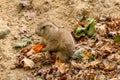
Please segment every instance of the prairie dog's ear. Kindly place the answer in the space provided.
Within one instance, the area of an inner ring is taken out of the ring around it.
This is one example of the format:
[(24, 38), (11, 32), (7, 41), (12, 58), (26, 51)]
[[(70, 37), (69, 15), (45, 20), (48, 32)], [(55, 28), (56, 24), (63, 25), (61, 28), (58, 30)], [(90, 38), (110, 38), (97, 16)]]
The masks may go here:
[(40, 22), (36, 25), (40, 27), (40, 26), (44, 23)]

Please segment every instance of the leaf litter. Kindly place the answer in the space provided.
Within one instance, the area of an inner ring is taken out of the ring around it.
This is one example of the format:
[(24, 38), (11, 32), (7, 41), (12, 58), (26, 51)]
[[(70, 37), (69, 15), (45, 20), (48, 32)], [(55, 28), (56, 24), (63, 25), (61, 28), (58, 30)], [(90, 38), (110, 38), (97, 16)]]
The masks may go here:
[[(36, 76), (40, 76), (41, 77), (37, 79), (44, 80), (106, 80), (104, 79), (113, 80), (115, 79), (118, 80), (120, 77), (119, 78), (120, 72), (120, 46), (118, 42), (119, 42), (119, 34), (117, 37), (117, 35), (111, 37), (109, 33), (113, 32), (113, 31), (118, 34), (118, 30), (113, 29), (104, 24), (99, 22), (99, 23), (92, 18), (90, 21), (85, 28), (84, 24), (80, 25), (76, 28), (75, 29), (76, 33), (72, 35), (75, 37), (78, 33), (80, 34), (76, 36), (78, 36), (79, 37), (76, 42), (77, 44), (75, 52), (71, 57), (71, 59), (67, 62), (69, 63), (63, 63), (56, 59), (56, 54), (55, 52), (49, 53), (51, 52), (41, 52), (41, 49), (45, 46), (33, 43), (32, 46), (28, 45), (26, 45), (26, 47), (21, 49), (18, 54), (19, 54), (16, 60), (16, 64), (15, 62), (16, 67), (21, 67), (26, 69), (26, 66), (28, 70), (31, 69), (33, 70), (32, 74)], [(22, 32), (24, 32), (24, 27), (23, 30)], [(83, 40), (84, 38), (85, 40), (85, 41)]]

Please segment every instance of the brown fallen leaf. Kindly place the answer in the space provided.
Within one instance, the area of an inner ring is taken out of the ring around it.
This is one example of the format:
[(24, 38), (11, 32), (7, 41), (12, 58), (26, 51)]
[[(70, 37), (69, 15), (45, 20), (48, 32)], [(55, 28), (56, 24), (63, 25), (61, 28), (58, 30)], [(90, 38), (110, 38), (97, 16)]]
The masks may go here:
[(95, 46), (99, 48), (99, 47), (103, 46), (103, 40), (102, 42), (101, 40), (97, 42)]
[(64, 75), (60, 77), (60, 80), (67, 80), (67, 77), (68, 76)]
[(31, 48), (30, 47), (26, 47), (22, 49), (21, 48), (20, 54), (25, 55), (27, 55), (25, 54), (31, 50)]
[(101, 56), (105, 56), (111, 54), (114, 50), (112, 46), (112, 44), (107, 44), (103, 45), (100, 49), (101, 53), (100, 54)]
[(42, 62), (46, 60), (46, 58), (44, 54), (42, 53), (33, 54), (28, 52), (28, 53), (32, 55), (29, 56), (30, 59), (36, 63), (38, 62)]
[(101, 49), (102, 51), (111, 53), (111, 49), (109, 45), (105, 45), (101, 47)]
[(88, 60), (90, 56), (92, 56), (91, 52), (90, 54), (86, 49), (83, 53), (84, 53), (84, 57), (83, 60)]
[(112, 79), (108, 79), (111, 80), (119, 80), (119, 78), (110, 78)]
[(26, 53), (25, 54), (26, 57), (31, 57), (32, 55), (36, 53), (32, 48), (31, 50), (30, 50)]
[(72, 68), (79, 69), (84, 69), (85, 67), (81, 64), (74, 62), (76, 61), (71, 61), (71, 64)]
[(97, 33), (101, 36), (105, 36), (107, 34), (107, 30), (106, 25), (100, 25), (95, 27), (97, 28)]
[(104, 23), (110, 28), (114, 30), (120, 25), (120, 20), (117, 20), (113, 21)]
[(116, 54), (112, 54), (107, 57), (109, 61), (116, 61), (119, 65), (120, 61), (120, 54), (118, 53), (114, 53)]
[(109, 71), (110, 71), (114, 70), (116, 66), (116, 62), (113, 61), (103, 60), (104, 68), (104, 70)]
[(107, 79), (106, 75), (105, 75), (101, 73), (95, 76), (95, 80), (106, 80)]
[(96, 60), (91, 62), (90, 62), (83, 67), (87, 67), (85, 68), (89, 67), (94, 68), (98, 67), (98, 65), (102, 62), (100, 60)]
[(68, 71), (69, 70), (69, 66), (67, 64), (63, 63), (59, 60), (56, 60), (55, 65), (55, 67), (59, 68), (58, 69), (62, 74)]
[(29, 69), (30, 69), (34, 68), (34, 64), (35, 65), (33, 61), (25, 57), (21, 62), (23, 63), (23, 67)]
[(115, 58), (116, 60), (120, 60), (120, 54), (115, 54)]

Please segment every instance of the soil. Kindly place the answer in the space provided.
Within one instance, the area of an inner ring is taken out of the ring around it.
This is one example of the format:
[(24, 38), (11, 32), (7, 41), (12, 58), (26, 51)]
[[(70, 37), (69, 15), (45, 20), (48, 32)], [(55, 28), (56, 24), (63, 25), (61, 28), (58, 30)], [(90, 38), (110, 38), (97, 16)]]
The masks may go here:
[(16, 42), (20, 40), (18, 39), (20, 38), (14, 39), (15, 36), (19, 36), (21, 26), (23, 25), (27, 26), (29, 33), (34, 33), (36, 27), (39, 22), (44, 20), (45, 21), (49, 20), (60, 26), (65, 27), (71, 30), (75, 22), (76, 23), (78, 21), (81, 16), (94, 17), (103, 15), (105, 16), (110, 15), (115, 17), (119, 17), (120, 15), (120, 0), (33, 0), (33, 5), (34, 11), (36, 15), (32, 16), (35, 18), (29, 19), (23, 14), (25, 11), (26, 10), (20, 11), (19, 6), (20, 0), (0, 0), (0, 29), (5, 29), (3, 28), (9, 27), (11, 31), (12, 32), (3, 39), (0, 39), (0, 80), (26, 80), (26, 78), (34, 76), (31, 74), (31, 70), (26, 70), (22, 68), (19, 68), (13, 69), (17, 54), (16, 54), (18, 51), (14, 49), (12, 45)]

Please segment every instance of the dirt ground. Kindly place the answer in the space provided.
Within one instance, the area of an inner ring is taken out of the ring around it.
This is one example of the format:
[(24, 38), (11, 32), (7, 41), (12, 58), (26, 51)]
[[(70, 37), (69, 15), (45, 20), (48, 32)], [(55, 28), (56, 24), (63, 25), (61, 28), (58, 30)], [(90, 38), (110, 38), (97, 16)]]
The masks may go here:
[(72, 26), (73, 28), (74, 23), (83, 15), (90, 17), (102, 15), (109, 15), (113, 16), (118, 17), (120, 16), (120, 0), (33, 0), (33, 5), (35, 13), (34, 18), (33, 17), (30, 21), (24, 14), (23, 15), (24, 11), (19, 12), (19, 4), (20, 0), (0, 0), (0, 29), (5, 29), (3, 28), (9, 27), (11, 31), (11, 32), (6, 38), (2, 39), (0, 39), (0, 80), (26, 80), (27, 77), (33, 77), (30, 70), (21, 69), (21, 68), (12, 69), (12, 67), (15, 61), (17, 50), (13, 49), (12, 44), (19, 40), (19, 38), (15, 39), (14, 38), (15, 36), (19, 36), (20, 29), (22, 25), (26, 25), (29, 32), (30, 33), (34, 33), (36, 27), (39, 22), (43, 20), (48, 19), (56, 24), (60, 26), (67, 27), (65, 28), (71, 29)]

